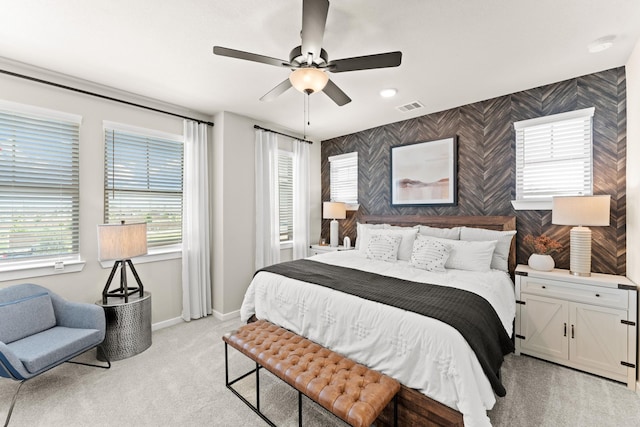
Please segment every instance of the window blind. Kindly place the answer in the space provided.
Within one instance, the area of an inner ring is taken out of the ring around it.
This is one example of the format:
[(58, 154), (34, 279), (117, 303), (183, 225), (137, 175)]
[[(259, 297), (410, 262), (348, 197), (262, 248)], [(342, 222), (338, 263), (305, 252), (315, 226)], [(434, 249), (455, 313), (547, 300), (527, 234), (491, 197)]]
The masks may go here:
[(279, 151), (278, 158), (278, 180), (279, 198), (279, 226), (280, 242), (287, 242), (293, 240), (293, 158), (292, 153), (284, 151)]
[(591, 195), (593, 186), (592, 167), (592, 120), (594, 108), (580, 110), (514, 123), (516, 134), (516, 200), (528, 201), (539, 201), (550, 200), (554, 196), (579, 195)]
[(338, 202), (343, 202), (349, 204), (358, 204), (358, 152), (353, 152), (329, 157), (330, 167), (330, 193), (331, 201)]
[(106, 223), (119, 223), (122, 219), (126, 222), (147, 222), (148, 247), (156, 247), (181, 243), (182, 231), (183, 150), (183, 142), (175, 140), (110, 128), (105, 128), (105, 163), (104, 186), (105, 208), (104, 219)]
[(0, 106), (0, 263), (79, 256), (79, 127), (82, 117), (26, 106), (12, 108), (4, 101)]

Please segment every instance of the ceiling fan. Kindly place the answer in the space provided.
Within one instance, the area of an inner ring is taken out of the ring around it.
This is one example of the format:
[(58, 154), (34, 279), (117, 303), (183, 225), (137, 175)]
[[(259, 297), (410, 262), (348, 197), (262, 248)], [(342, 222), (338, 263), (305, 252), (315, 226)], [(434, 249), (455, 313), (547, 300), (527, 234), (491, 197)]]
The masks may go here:
[(339, 106), (349, 103), (351, 99), (334, 83), (329, 78), (326, 71), (334, 73), (361, 70), (394, 67), (401, 65), (402, 52), (398, 51), (329, 61), (327, 52), (322, 48), (322, 44), (329, 6), (329, 0), (303, 0), (302, 15), (301, 45), (292, 49), (289, 56), (289, 61), (214, 45), (213, 54), (224, 56), (267, 64), (292, 69), (289, 77), (259, 99), (263, 101), (271, 101), (293, 86), (299, 91), (309, 94), (322, 91)]

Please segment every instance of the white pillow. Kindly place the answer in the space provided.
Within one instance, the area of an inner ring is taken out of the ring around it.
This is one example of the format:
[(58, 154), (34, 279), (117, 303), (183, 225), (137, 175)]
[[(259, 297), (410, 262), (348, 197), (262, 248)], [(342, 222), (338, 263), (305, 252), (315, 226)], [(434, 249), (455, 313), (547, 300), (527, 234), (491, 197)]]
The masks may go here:
[(370, 237), (377, 234), (388, 235), (399, 235), (402, 239), (398, 250), (397, 259), (405, 261), (409, 261), (412, 253), (414, 240), (417, 234), (417, 229), (403, 227), (403, 229), (379, 229), (367, 230), (361, 244), (364, 248)]
[(509, 267), (508, 263), (510, 251), (511, 243), (513, 236), (517, 233), (516, 230), (501, 231), (467, 227), (462, 227), (460, 238), (461, 240), (474, 241), (497, 241), (496, 247), (492, 259), (491, 268), (501, 270), (507, 272)]
[(423, 238), (437, 241), (450, 246), (450, 253), (448, 258), (445, 263), (445, 267), (451, 269), (467, 270), (472, 271), (489, 271), (492, 259), (493, 253), (495, 249), (497, 241), (471, 241), (443, 239), (429, 236), (422, 236)]
[(459, 240), (460, 238), (461, 227), (446, 228), (442, 228), (419, 225), (419, 234), (429, 236), (447, 239), (455, 240)]
[[(362, 237), (367, 234), (367, 230), (374, 229), (384, 229), (390, 226), (387, 224), (362, 224), (358, 222), (357, 225), (357, 232), (355, 246), (356, 251), (360, 248), (361, 238)], [(367, 248), (363, 245), (363, 249)]]
[(402, 237), (399, 235), (379, 234), (371, 235), (367, 243), (366, 251), (365, 251), (367, 258), (375, 260), (394, 262), (397, 260), (398, 251)]
[(451, 250), (447, 244), (418, 235), (414, 243), (410, 263), (412, 266), (429, 271), (438, 272), (446, 272), (445, 267), (445, 263), (448, 258)]

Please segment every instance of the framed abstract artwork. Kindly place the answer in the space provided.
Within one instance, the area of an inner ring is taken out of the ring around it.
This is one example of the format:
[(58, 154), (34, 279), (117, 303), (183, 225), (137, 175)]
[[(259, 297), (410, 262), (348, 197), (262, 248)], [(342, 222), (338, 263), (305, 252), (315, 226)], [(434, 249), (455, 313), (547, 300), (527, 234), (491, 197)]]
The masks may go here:
[(396, 206), (453, 206), (457, 204), (457, 136), (447, 138), (391, 147), (391, 205)]

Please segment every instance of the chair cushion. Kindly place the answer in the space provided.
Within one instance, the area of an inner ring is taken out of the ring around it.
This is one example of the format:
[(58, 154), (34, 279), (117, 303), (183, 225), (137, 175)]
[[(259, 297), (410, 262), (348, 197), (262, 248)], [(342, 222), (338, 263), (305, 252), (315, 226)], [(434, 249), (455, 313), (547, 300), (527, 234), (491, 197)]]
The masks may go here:
[(57, 326), (47, 330), (11, 343), (8, 346), (22, 362), (27, 370), (31, 373), (35, 373), (56, 365), (99, 344), (102, 340), (102, 336), (101, 331), (94, 329), (82, 329)]
[(12, 301), (0, 303), (0, 340), (6, 344), (16, 341), (51, 328), (56, 325), (56, 320), (50, 296), (45, 292)]

